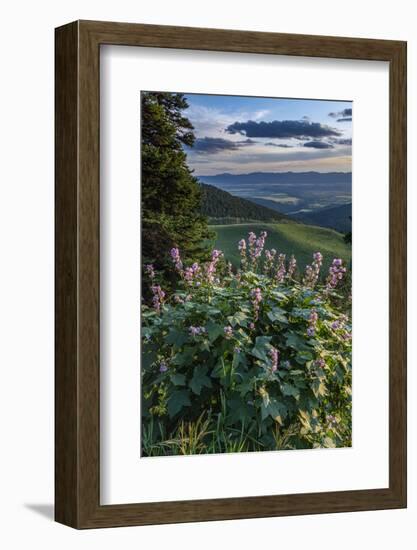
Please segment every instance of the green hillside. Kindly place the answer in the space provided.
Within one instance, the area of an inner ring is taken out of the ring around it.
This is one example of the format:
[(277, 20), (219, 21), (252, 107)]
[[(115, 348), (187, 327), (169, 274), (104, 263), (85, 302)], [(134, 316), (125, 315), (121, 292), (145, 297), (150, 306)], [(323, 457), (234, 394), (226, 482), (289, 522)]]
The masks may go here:
[(202, 195), (201, 213), (209, 218), (210, 223), (223, 224), (229, 224), (250, 221), (279, 222), (287, 219), (286, 216), (276, 211), (253, 202), (233, 195), (214, 186), (201, 183)]
[(284, 253), (288, 256), (294, 254), (301, 269), (311, 262), (313, 253), (319, 251), (323, 254), (324, 260), (323, 265), (326, 270), (335, 256), (349, 263), (351, 259), (351, 247), (343, 242), (343, 235), (333, 230), (320, 227), (285, 222), (283, 223), (254, 223), (227, 225), (213, 225), (209, 227), (216, 232), (217, 236), (215, 247), (224, 252), (226, 259), (232, 262), (235, 266), (239, 266), (240, 258), (237, 243), (241, 238), (247, 238), (248, 233), (252, 231), (258, 235), (264, 229), (268, 234), (265, 247), (269, 249), (274, 248), (280, 253)]
[(351, 216), (352, 218), (352, 203), (324, 208), (309, 212), (301, 212), (291, 215), (296, 219), (304, 223), (318, 225), (324, 227), (331, 228), (344, 233), (351, 231), (352, 227)]

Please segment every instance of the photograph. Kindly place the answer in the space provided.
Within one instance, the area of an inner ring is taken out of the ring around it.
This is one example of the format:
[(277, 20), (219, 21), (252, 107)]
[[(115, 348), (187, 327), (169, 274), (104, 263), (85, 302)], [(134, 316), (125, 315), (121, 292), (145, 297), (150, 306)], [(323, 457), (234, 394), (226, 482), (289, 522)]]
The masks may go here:
[(141, 91), (141, 300), (141, 457), (146, 457), (346, 447), (352, 446), (352, 284), (352, 101), (213, 95), (158, 91)]

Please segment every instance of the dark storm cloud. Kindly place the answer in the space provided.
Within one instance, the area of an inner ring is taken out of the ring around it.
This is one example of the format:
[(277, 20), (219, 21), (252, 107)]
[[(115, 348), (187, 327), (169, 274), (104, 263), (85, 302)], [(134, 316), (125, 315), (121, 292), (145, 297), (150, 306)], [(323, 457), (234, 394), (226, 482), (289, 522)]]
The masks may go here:
[(331, 149), (335, 147), (331, 144), (326, 142), (320, 141), (310, 141), (305, 143), (304, 142), (304, 147), (308, 147), (316, 149)]
[(346, 108), (341, 111), (337, 112), (330, 112), (328, 115), (329, 117), (336, 118), (337, 122), (352, 121), (352, 108)]
[(258, 122), (250, 120), (246, 122), (236, 122), (230, 125), (226, 128), (226, 132), (233, 134), (240, 134), (245, 135), (250, 138), (255, 137), (279, 138), (281, 139), (300, 138), (304, 139), (313, 138), (318, 138), (330, 136), (338, 136), (342, 135), (339, 131), (335, 129), (317, 122), (311, 122), (304, 120), (285, 120), (279, 121), (277, 120), (269, 122), (262, 121)]
[(331, 141), (331, 143), (340, 145), (351, 146), (352, 144), (352, 139), (350, 138), (343, 138), (339, 139), (333, 138), (329, 138), (329, 141)]
[(235, 141), (219, 138), (204, 137), (196, 139), (194, 144), (192, 150), (199, 153), (203, 153), (212, 154), (224, 151), (235, 151), (242, 147), (243, 147), (255, 144), (256, 142), (250, 139), (245, 140), (241, 141)]

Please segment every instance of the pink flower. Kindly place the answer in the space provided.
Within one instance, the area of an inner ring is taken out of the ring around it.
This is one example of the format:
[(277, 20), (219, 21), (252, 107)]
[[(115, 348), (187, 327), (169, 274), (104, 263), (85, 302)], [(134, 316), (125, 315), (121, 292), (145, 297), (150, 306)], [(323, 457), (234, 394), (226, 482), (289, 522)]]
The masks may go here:
[(210, 284), (214, 282), (214, 275), (216, 271), (216, 266), (219, 260), (219, 258), (224, 254), (219, 250), (213, 250), (212, 253), (211, 260), (206, 266), (206, 276), (207, 280)]
[(342, 259), (334, 259), (329, 269), (329, 274), (327, 280), (326, 288), (328, 291), (335, 288), (338, 284), (343, 278), (343, 277), (346, 272), (346, 268), (342, 266), (343, 262)]
[(166, 372), (168, 370), (168, 366), (167, 366), (166, 362), (162, 361), (160, 363), (159, 371), (162, 373)]
[(163, 305), (165, 296), (165, 292), (163, 291), (159, 285), (153, 285), (151, 288), (152, 294), (153, 292), (153, 296), (152, 303), (153, 301), (153, 306), (156, 312), (159, 313), (162, 305)]
[(314, 336), (316, 331), (316, 327), (318, 319), (318, 315), (315, 309), (312, 309), (309, 318), (309, 326), (307, 329), (307, 335), (310, 337)]
[(279, 283), (283, 282), (285, 277), (286, 271), (285, 261), (286, 257), (285, 254), (280, 253), (278, 257), (278, 266), (276, 278), (278, 283)]
[(290, 258), (288, 266), (287, 276), (288, 278), (292, 278), (294, 276), (296, 269), (296, 260), (293, 254)]
[(306, 267), (304, 279), (303, 281), (306, 286), (313, 288), (318, 280), (323, 258), (322, 254), (319, 252), (313, 253), (313, 261), (311, 265), (307, 265)]
[(272, 250), (265, 250), (265, 255), (266, 259), (264, 265), (264, 270), (265, 274), (269, 274), (271, 272), (276, 254), (276, 250), (274, 249), (270, 249)]
[(249, 254), (252, 266), (255, 267), (258, 259), (261, 257), (263, 249), (264, 249), (265, 241), (267, 234), (265, 231), (262, 231), (258, 239), (254, 232), (250, 232), (248, 237), (249, 249)]
[(262, 301), (262, 296), (260, 288), (256, 288), (251, 291), (253, 310), (254, 308), (254, 320), (257, 321), (259, 317), (260, 302)]
[(241, 266), (243, 270), (246, 266), (247, 261), (246, 250), (246, 243), (245, 239), (241, 239), (238, 244), (238, 248), (240, 253), (241, 259)]
[(152, 264), (149, 264), (145, 265), (145, 270), (148, 275), (152, 281), (153, 278), (154, 279), (155, 276), (154, 267)]
[(278, 366), (279, 356), (279, 352), (276, 348), (272, 347), (269, 353), (269, 355), (271, 359), (271, 368), (272, 372), (275, 372), (277, 370)]
[(181, 272), (182, 270), (183, 265), (180, 257), (180, 253), (178, 248), (172, 248), (170, 252), (172, 260), (173, 260), (175, 267), (177, 270), (177, 271)]
[(189, 332), (191, 336), (197, 336), (205, 333), (206, 331), (205, 327), (198, 327), (190, 326), (189, 328)]

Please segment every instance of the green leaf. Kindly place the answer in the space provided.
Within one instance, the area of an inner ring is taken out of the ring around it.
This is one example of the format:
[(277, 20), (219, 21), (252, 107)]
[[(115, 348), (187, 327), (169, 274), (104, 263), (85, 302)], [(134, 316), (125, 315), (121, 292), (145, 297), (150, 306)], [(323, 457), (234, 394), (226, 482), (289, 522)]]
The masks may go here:
[(253, 379), (249, 378), (248, 379), (244, 381), (236, 386), (236, 389), (239, 393), (241, 397), (243, 397), (253, 389), (254, 381)]
[(300, 392), (299, 388), (288, 383), (283, 383), (281, 386), (281, 390), (284, 395), (293, 397), (296, 399), (298, 399)]
[(180, 366), (188, 365), (192, 363), (193, 357), (196, 351), (195, 347), (193, 346), (191, 347), (187, 347), (181, 352), (176, 354), (172, 360), (171, 361), (172, 364)]
[(202, 349), (204, 351), (210, 351), (210, 345), (208, 341), (206, 340), (204, 340), (200, 345), (200, 349)]
[(323, 397), (327, 392), (325, 384), (318, 379), (314, 379), (312, 383), (312, 390), (316, 398), (321, 397)]
[(285, 310), (281, 308), (277, 307), (273, 307), (271, 311), (267, 313), (268, 318), (273, 322), (277, 321), (281, 323), (288, 324), (288, 321)]
[(180, 347), (186, 342), (188, 341), (188, 335), (182, 331), (181, 331), (176, 328), (171, 328), (168, 334), (165, 338), (165, 342), (170, 345), (174, 345), (179, 348)]
[(244, 423), (252, 418), (254, 414), (254, 410), (253, 406), (248, 404), (242, 399), (236, 398), (232, 398), (227, 401), (227, 405), (228, 411), (227, 420), (227, 424)]
[(148, 370), (156, 360), (157, 358), (157, 354), (153, 352), (149, 353), (142, 353), (141, 362), (141, 367), (143, 371)]
[(189, 390), (175, 390), (170, 396), (167, 403), (167, 407), (168, 413), (171, 418), (175, 416), (184, 406), (189, 406), (191, 405), (189, 393)]
[(305, 339), (301, 337), (296, 333), (294, 332), (288, 332), (286, 335), (286, 344), (287, 346), (299, 351), (308, 351), (312, 349), (306, 345), (305, 340)]
[(207, 366), (198, 366), (194, 368), (193, 376), (189, 383), (190, 387), (195, 394), (200, 395), (201, 391), (203, 387), (211, 387), (212, 385), (210, 378), (206, 375), (208, 368)]
[(343, 382), (344, 378), (344, 372), (342, 368), (338, 365), (337, 364), (335, 371), (335, 375), (336, 379), (339, 384)]
[(266, 362), (268, 359), (267, 353), (270, 348), (270, 341), (272, 337), (261, 336), (256, 338), (256, 342), (254, 347), (251, 351), (251, 354), (261, 360)]
[(219, 325), (211, 321), (209, 321), (206, 326), (207, 333), (209, 338), (210, 342), (214, 342), (219, 336), (224, 334), (224, 326)]
[(241, 360), (242, 353), (237, 353), (235, 352), (233, 356), (232, 364), (232, 368), (235, 369), (237, 368)]
[(173, 373), (170, 378), (171, 378), (171, 380), (174, 385), (183, 386), (186, 384), (186, 377), (184, 374), (178, 373)]
[(278, 291), (272, 291), (271, 294), (276, 298), (279, 300), (285, 300), (287, 299), (287, 295), (285, 293)]
[(311, 352), (307, 351), (299, 351), (296, 356), (295, 358), (296, 362), (302, 365), (309, 361), (310, 361), (313, 359), (313, 355)]
[(245, 326), (246, 327), (248, 323), (247, 322), (247, 315), (240, 311), (239, 311), (234, 314), (234, 315), (227, 318), (231, 326), (234, 327), (237, 325)]
[(270, 399), (268, 404), (262, 403), (261, 412), (262, 420), (264, 420), (269, 416), (277, 422), (282, 425), (283, 419), (287, 415), (288, 411), (287, 407), (282, 403), (273, 398)]

